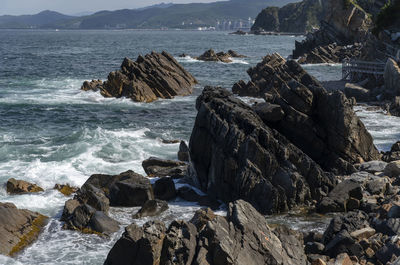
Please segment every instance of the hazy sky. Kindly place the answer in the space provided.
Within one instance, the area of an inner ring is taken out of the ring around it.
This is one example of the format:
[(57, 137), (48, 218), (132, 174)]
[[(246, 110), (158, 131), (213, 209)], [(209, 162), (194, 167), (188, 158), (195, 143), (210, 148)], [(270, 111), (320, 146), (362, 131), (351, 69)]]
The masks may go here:
[(89, 11), (112, 10), (127, 8), (131, 9), (160, 3), (161, 2), (185, 3), (194, 2), (210, 2), (221, 1), (219, 0), (154, 0), (84, 0), (0, 0), (0, 15), (8, 14), (13, 15), (30, 14), (34, 14), (44, 10), (52, 10), (67, 14), (74, 14)]

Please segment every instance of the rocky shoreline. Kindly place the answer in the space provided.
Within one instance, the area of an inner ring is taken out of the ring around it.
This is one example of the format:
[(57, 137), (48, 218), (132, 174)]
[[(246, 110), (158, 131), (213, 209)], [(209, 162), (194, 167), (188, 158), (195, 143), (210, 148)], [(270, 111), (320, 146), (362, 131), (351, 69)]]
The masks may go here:
[[(351, 3), (349, 7), (343, 6), (343, 1), (328, 1), (327, 5), (334, 11), (326, 16), (329, 23), (297, 45), (293, 55), (298, 61), (285, 59), (276, 53), (265, 56), (260, 63), (248, 70), (250, 81), (238, 81), (232, 88), (232, 92), (220, 87), (206, 86), (196, 101), (197, 115), (188, 145), (182, 140), (176, 160), (151, 157), (142, 162), (145, 176), (131, 170), (114, 175), (92, 174), (80, 188), (57, 184), (54, 188), (69, 197), (65, 204), (61, 218), (63, 228), (102, 237), (109, 237), (120, 230), (121, 224), (109, 215), (111, 207), (128, 208), (141, 207), (131, 215), (132, 222), (105, 257), (105, 265), (187, 264), (198, 265), (284, 264), (293, 265), (345, 265), (400, 264), (400, 141), (394, 144), (390, 152), (380, 153), (374, 145), (372, 137), (353, 109), (357, 101), (371, 101), (382, 94), (382, 100), (395, 99), (386, 109), (393, 114), (400, 113), (400, 68), (395, 60), (389, 59), (386, 65), (384, 88), (375, 88), (380, 80), (364, 81), (373, 88), (367, 90), (360, 85), (347, 84), (343, 91), (330, 91), (301, 67), (305, 63), (337, 63), (355, 54), (364, 55), (367, 44), (357, 44), (367, 33), (369, 19), (364, 10)], [(105, 97), (125, 97), (137, 102), (151, 102), (160, 98), (169, 99), (190, 94), (197, 81), (170, 54), (153, 52), (134, 61), (125, 58), (120, 70), (110, 73), (107, 81), (94, 80), (83, 84), (82, 91), (98, 91)], [(35, 212), (19, 209), (9, 203), (0, 203), (0, 254), (15, 256), (36, 239), (46, 224), (47, 217)], [(335, 214), (323, 233), (293, 230), (283, 225), (269, 224), (266, 215), (280, 214), (297, 209), (305, 209), (305, 214)], [(196, 212), (191, 221), (173, 220), (169, 226), (157, 219), (176, 198), (196, 203), (204, 208)], [(43, 192), (42, 188), (35, 184), (11, 178), (6, 185), (8, 194), (21, 194)], [(244, 57), (232, 51), (216, 53), (213, 49), (196, 58), (200, 60), (229, 63), (232, 57)], [(273, 26), (283, 27), (280, 22), (291, 7), (308, 8), (308, 1), (280, 10), (270, 9), (262, 12), (267, 19), (275, 19)], [(140, 227), (135, 220), (147, 217), (156, 218)], [(239, 97), (251, 97), (260, 99), (255, 104), (247, 104)], [(351, 23), (344, 26), (337, 13), (346, 15)], [(227, 206), (226, 217), (214, 213), (222, 206)], [(335, 26), (335, 36), (328, 25)]]

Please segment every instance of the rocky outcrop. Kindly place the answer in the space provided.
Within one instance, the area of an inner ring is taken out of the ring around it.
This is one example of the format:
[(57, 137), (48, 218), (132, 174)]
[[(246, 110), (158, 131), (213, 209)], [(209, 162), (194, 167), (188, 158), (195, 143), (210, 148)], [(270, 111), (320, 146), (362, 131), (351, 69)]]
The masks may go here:
[(352, 165), (362, 159), (366, 161), (379, 159), (380, 155), (373, 143), (373, 139), (353, 110), (352, 102), (347, 99), (344, 94), (338, 91), (329, 94), (317, 80), (310, 75), (294, 60), (287, 61), (277, 54), (267, 56), (255, 67), (247, 70), (252, 80), (248, 83), (241, 81), (232, 88), (233, 92), (242, 96), (264, 97), (271, 104), (279, 105), (285, 114), (279, 121), (272, 122), (267, 119), (262, 120), (269, 126), (275, 129), (285, 136), (294, 144), (326, 170), (332, 170), (338, 173), (349, 173), (355, 170)]
[(296, 59), (307, 54), (311, 54), (312, 50), (320, 46), (326, 46), (333, 43), (336, 43), (340, 46), (352, 45), (355, 43), (362, 42), (367, 37), (368, 32), (372, 25), (369, 14), (364, 11), (364, 9), (352, 1), (324, 0), (326, 1), (321, 1), (322, 5), (321, 16), (322, 17), (321, 22), (320, 29), (317, 31), (307, 35), (306, 39), (301, 42), (296, 41), (295, 45), (296, 47), (293, 53), (293, 58)]
[(119, 224), (107, 215), (110, 206), (121, 207), (128, 207), (143, 206), (147, 201), (155, 199), (149, 179), (148, 179), (132, 171), (128, 171), (117, 175), (103, 175), (99, 174), (93, 175), (89, 178), (74, 197), (66, 202), (64, 208), (61, 220), (65, 222), (64, 228), (76, 230), (86, 233), (93, 233), (110, 234), (119, 230)]
[(355, 57), (359, 57), (361, 55), (361, 51), (362, 45), (357, 43), (353, 45), (345, 46), (340, 46), (334, 43), (327, 45), (323, 46), (319, 46), (313, 49), (308, 53), (306, 53), (297, 60), (301, 64), (311, 64), (334, 63), (341, 63), (345, 60)]
[(44, 191), (42, 188), (35, 184), (31, 183), (21, 180), (17, 180), (13, 178), (12, 178), (8, 180), (6, 185), (7, 191), (10, 194), (18, 194), (31, 193), (35, 193)]
[(25, 248), (35, 240), (36, 240), (41, 230), (46, 223), (47, 217), (37, 213), (26, 210), (17, 209), (15, 205), (10, 203), (0, 203), (0, 254), (3, 255), (13, 256)]
[(193, 85), (197, 83), (196, 79), (189, 73), (169, 54), (165, 52), (159, 53), (153, 52), (144, 56), (139, 56), (135, 62), (126, 57), (121, 66), (121, 70), (109, 73), (108, 80), (103, 83), (97, 79), (91, 82), (85, 82), (82, 87), (82, 90), (92, 90), (96, 91), (100, 90), (101, 95), (105, 97), (124, 97), (129, 98), (136, 102), (152, 102), (159, 98), (170, 99), (176, 96), (185, 96), (191, 94)]
[(210, 49), (203, 54), (197, 57), (194, 58), (201, 61), (208, 61), (219, 62), (230, 63), (232, 62), (232, 58), (242, 58), (246, 57), (246, 56), (238, 54), (237, 52), (230, 50), (227, 53), (223, 52), (216, 53), (213, 49)]
[(285, 228), (279, 228), (272, 230), (268, 225), (265, 217), (261, 215), (250, 205), (242, 200), (230, 204), (226, 217), (216, 216), (208, 211), (199, 212), (192, 222), (173, 221), (167, 230), (162, 222), (148, 222), (141, 228), (134, 224), (127, 227), (124, 233), (111, 250), (104, 264), (109, 265), (133, 265), (137, 264), (144, 265), (158, 264), (162, 265), (171, 264), (211, 264), (230, 264), (235, 265), (246, 264), (250, 265), (267, 264), (306, 265), (307, 261), (304, 251), (301, 234)]
[(197, 173), (197, 182), (205, 193), (227, 202), (243, 199), (249, 202), (262, 213), (269, 213), (285, 211), (298, 205), (307, 203), (313, 200), (318, 201), (334, 187), (335, 183), (333, 176), (323, 171), (316, 163), (278, 132), (268, 127), (250, 107), (234, 97), (230, 92), (220, 88), (206, 87), (196, 103), (198, 113), (190, 141), (190, 155), (193, 166)]
[(252, 27), (252, 33), (258, 34), (258, 33), (263, 31), (272, 32), (304, 33), (313, 29), (319, 26), (319, 22), (322, 18), (322, 6), (320, 0), (306, 0), (296, 3), (291, 3), (281, 8), (275, 7), (269, 7), (263, 10), (257, 17), (255, 23)]
[(390, 97), (399, 96), (400, 94), (400, 67), (397, 62), (390, 58), (387, 61), (385, 68), (384, 76), (385, 90), (385, 94)]

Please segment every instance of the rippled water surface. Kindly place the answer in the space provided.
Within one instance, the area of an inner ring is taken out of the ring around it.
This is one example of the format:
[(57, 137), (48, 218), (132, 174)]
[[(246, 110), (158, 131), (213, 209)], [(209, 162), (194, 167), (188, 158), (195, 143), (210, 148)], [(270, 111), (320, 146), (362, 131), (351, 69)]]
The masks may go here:
[[(151, 155), (175, 160), (178, 144), (163, 144), (161, 139), (189, 139), (196, 113), (194, 106), (195, 99), (205, 85), (217, 85), (228, 88), (241, 79), (248, 80), (246, 70), (261, 60), (267, 53), (278, 52), (285, 57), (290, 54), (298, 37), (284, 36), (237, 36), (219, 32), (155, 31), (22, 31), (0, 30), (0, 185), (0, 202), (12, 202), (19, 207), (37, 211), (51, 217), (49, 223), (36, 242), (13, 260), (0, 256), (0, 264), (102, 264), (109, 250), (122, 232), (122, 228), (132, 222), (131, 215), (138, 209), (112, 209), (112, 216), (121, 222), (121, 231), (109, 239), (62, 230), (59, 218), (66, 198), (51, 188), (56, 184), (82, 185), (91, 174), (98, 173), (116, 174), (131, 169), (139, 173), (144, 173), (140, 163)], [(149, 104), (135, 103), (125, 99), (106, 99), (93, 92), (80, 92), (82, 81), (89, 79), (105, 79), (110, 71), (118, 69), (124, 57), (136, 58), (140, 54), (165, 50), (176, 57), (183, 53), (196, 57), (209, 48), (221, 51), (232, 49), (249, 57), (229, 63), (198, 62), (190, 57), (178, 58), (179, 62), (200, 81), (192, 96), (154, 102)], [(382, 129), (382, 123), (376, 120), (377, 116), (362, 112), (361, 116), (366, 120), (380, 147), (384, 150), (397, 136), (391, 127), (400, 125), (397, 119), (390, 120), (390, 124)], [(37, 183), (47, 191), (34, 195), (9, 196), (5, 190), (4, 183), (11, 177)], [(170, 210), (160, 217), (166, 221), (176, 218), (190, 219), (198, 205), (176, 200), (170, 204)], [(334, 80), (340, 78), (340, 65), (318, 65), (304, 67), (321, 80)], [(140, 225), (147, 220), (139, 220)]]

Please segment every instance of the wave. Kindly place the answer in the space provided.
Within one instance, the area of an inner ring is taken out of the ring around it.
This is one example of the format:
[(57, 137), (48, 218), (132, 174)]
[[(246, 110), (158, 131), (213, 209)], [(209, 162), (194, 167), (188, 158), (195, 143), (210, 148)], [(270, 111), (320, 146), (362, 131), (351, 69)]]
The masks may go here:
[[(199, 60), (194, 58), (190, 56), (184, 56), (186, 57), (181, 57), (177, 58), (178, 62), (183, 63), (206, 63), (206, 61)], [(223, 62), (218, 62), (216, 63), (227, 64), (243, 64), (247, 65), (250, 64), (246, 61), (242, 59), (236, 58), (231, 58), (231, 57), (229, 58), (232, 62), (227, 63)]]

